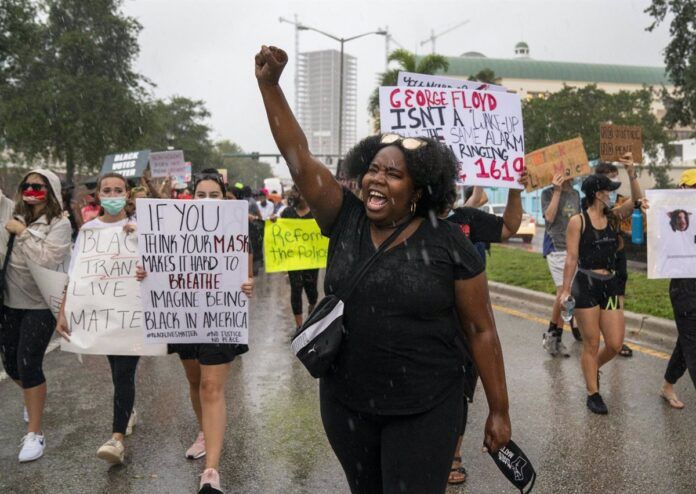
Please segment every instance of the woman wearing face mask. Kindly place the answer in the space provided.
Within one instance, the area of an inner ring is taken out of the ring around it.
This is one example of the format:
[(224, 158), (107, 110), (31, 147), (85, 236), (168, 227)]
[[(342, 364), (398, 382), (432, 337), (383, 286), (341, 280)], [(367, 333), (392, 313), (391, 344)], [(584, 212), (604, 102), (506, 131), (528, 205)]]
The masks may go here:
[(55, 320), (29, 270), (28, 264), (33, 262), (49, 269), (55, 269), (64, 262), (70, 252), (71, 240), (71, 227), (69, 219), (63, 214), (61, 202), (61, 187), (59, 178), (49, 170), (35, 169), (25, 176), (18, 189), (12, 218), (7, 222), (0, 238), (2, 247), (8, 244), (8, 238), (14, 235), (14, 243), (5, 277), (4, 306), (0, 308), (2, 315), (0, 330), (0, 351), (6, 373), (23, 389), (25, 407), (25, 420), (28, 424), (19, 455), (19, 462), (26, 462), (38, 459), (44, 454), (45, 440), (41, 426), (47, 389), (45, 378), (42, 369), (43, 358), (54, 328)]
[[(97, 456), (111, 464), (123, 464), (125, 453), (124, 438), (131, 434), (137, 419), (136, 413), (133, 407), (135, 399), (135, 377), (137, 365), (139, 360), (139, 356), (109, 355), (107, 357), (111, 370), (114, 387), (113, 408), (112, 437), (98, 449)], [(92, 220), (87, 222), (81, 227), (75, 246), (80, 245), (84, 230), (114, 227), (123, 227), (126, 231), (131, 233), (135, 230), (135, 226), (125, 208), (127, 199), (128, 187), (126, 179), (118, 173), (106, 173), (98, 179), (96, 191), (96, 198), (101, 207), (101, 214)], [(60, 335), (69, 340), (70, 329), (62, 306), (55, 329)], [(69, 272), (72, 273), (73, 265), (71, 264)]]
[[(218, 471), (226, 424), (225, 388), (231, 363), (236, 356), (248, 351), (248, 345), (226, 344), (171, 344), (169, 348), (170, 353), (178, 353), (182, 363), (189, 384), (190, 400), (197, 418), (199, 429), (198, 437), (184, 455), (189, 459), (198, 459), (206, 456), (205, 470), (201, 476), (199, 493), (210, 494), (221, 493), (220, 478)], [(206, 169), (196, 178), (194, 188), (194, 200), (222, 200), (226, 197), (223, 177), (214, 169)], [(241, 287), (246, 296), (251, 297), (253, 290), (252, 255), (249, 254), (249, 278)], [(147, 273), (139, 267), (138, 280), (144, 279)]]
[[(296, 325), (299, 329), (303, 321), (302, 298), (302, 291), (306, 292), (308, 303), (308, 314), (312, 312), (317, 301), (318, 295), (318, 269), (288, 271), (291, 288), (291, 305)], [(288, 205), (282, 212), (280, 218), (301, 219), (314, 219), (312, 213), (304, 198), (299, 191), (296, 186), (293, 186), (288, 196)]]
[[(585, 195), (582, 213), (571, 217), (566, 234), (567, 256), (564, 270), (563, 287), (558, 299), (562, 305), (572, 293), (575, 300), (575, 314), (582, 337), (583, 348), (581, 362), (587, 390), (587, 407), (595, 414), (607, 414), (608, 410), (599, 392), (599, 368), (615, 357), (622, 347), (625, 331), (623, 310), (619, 296), (619, 283), (615, 275), (616, 263), (616, 254), (621, 242), (617, 221), (609, 207), (610, 193), (619, 188), (620, 183), (611, 181), (606, 175), (593, 174), (584, 180), (581, 188)], [(600, 332), (604, 338), (605, 346), (599, 351)]]

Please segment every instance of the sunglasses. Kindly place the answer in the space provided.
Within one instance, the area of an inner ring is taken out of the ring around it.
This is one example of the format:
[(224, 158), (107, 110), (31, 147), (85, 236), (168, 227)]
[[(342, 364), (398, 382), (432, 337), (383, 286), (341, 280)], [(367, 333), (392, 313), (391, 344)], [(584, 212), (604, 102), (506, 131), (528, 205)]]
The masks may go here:
[(397, 144), (407, 150), (416, 150), (425, 146), (429, 143), (423, 139), (418, 138), (410, 137), (405, 138), (397, 134), (386, 134), (381, 137), (380, 143), (386, 145)]
[(19, 188), (23, 191), (27, 191), (31, 189), (36, 192), (45, 189), (45, 185), (33, 183), (34, 184), (26, 183), (22, 183)]

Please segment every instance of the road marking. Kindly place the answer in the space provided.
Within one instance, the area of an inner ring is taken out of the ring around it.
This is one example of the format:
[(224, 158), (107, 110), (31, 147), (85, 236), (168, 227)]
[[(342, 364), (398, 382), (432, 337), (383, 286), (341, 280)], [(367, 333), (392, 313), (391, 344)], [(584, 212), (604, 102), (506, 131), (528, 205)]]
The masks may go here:
[[(531, 315), (521, 311), (495, 304), (492, 304), (493, 309), (517, 317), (534, 322), (540, 323), (544, 326), (548, 326), (548, 319), (546, 319)], [(664, 360), (670, 360), (671, 355), (666, 353), (642, 346), (631, 342), (632, 343), (626, 343), (632, 350), (654, 357)], [(570, 329), (563, 328), (565, 332), (570, 332)]]
[[(60, 339), (56, 336), (49, 344), (47, 348), (45, 353), (47, 354), (60, 346)], [(7, 374), (4, 371), (0, 371), (0, 382), (8, 378)]]

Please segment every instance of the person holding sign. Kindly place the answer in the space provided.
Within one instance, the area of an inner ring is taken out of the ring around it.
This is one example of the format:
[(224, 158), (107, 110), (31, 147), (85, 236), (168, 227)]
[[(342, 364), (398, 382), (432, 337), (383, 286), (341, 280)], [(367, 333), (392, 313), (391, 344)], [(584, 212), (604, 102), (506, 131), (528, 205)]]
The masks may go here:
[[(672, 408), (679, 409), (684, 408), (684, 404), (676, 395), (673, 386), (684, 374), (688, 370), (693, 384), (696, 388), (696, 278), (674, 278), (670, 280), (669, 293), (678, 333), (678, 339), (668, 364), (660, 391), (660, 395)], [(683, 172), (680, 178), (679, 188), (688, 189), (696, 189), (696, 169), (690, 169)]]
[[(111, 464), (122, 464), (125, 456), (124, 438), (132, 433), (137, 421), (137, 415), (133, 407), (135, 400), (135, 375), (140, 356), (124, 355), (107, 355), (111, 371), (114, 388), (113, 405), (112, 437), (97, 450), (97, 457)], [(126, 209), (129, 187), (126, 179), (118, 173), (111, 172), (100, 176), (97, 182), (96, 197), (101, 209), (100, 215), (82, 225), (74, 249), (83, 244), (84, 231), (89, 230), (120, 227), (131, 234), (136, 228)], [(65, 311), (65, 299), (64, 297), (55, 330), (64, 338), (70, 342), (71, 331)], [(74, 251), (68, 276), (73, 277), (75, 270), (74, 262), (78, 254)]]
[[(563, 276), (566, 259), (566, 233), (570, 218), (580, 212), (580, 197), (577, 191), (572, 187), (573, 177), (556, 174), (553, 178), (553, 186), (544, 190), (541, 196), (541, 202), (545, 223), (543, 254), (546, 259), (556, 290), (557, 297), (560, 293), (563, 285)], [(552, 356), (560, 355), (569, 356), (568, 352), (562, 341), (564, 322), (561, 316), (561, 305), (557, 300), (553, 306), (548, 330), (544, 333), (542, 341), (543, 348)], [(577, 328), (572, 327), (573, 334), (578, 341), (582, 338)]]
[[(620, 183), (614, 182), (604, 175), (594, 174), (583, 180), (582, 189), (585, 195), (582, 213), (573, 216), (568, 223), (566, 244), (567, 250), (562, 289), (556, 300), (559, 305), (568, 302), (571, 295), (574, 299), (574, 310), (582, 337), (583, 348), (581, 358), (581, 364), (587, 387), (587, 407), (595, 414), (607, 414), (608, 410), (599, 392), (599, 369), (616, 356), (622, 347), (625, 329), (623, 309), (619, 296), (619, 281), (616, 276), (616, 255), (622, 241), (619, 231), (617, 218), (613, 215), (609, 206), (610, 193), (619, 188)], [(604, 338), (605, 345), (600, 352), (600, 332)]]
[[(642, 193), (634, 166), (632, 153), (628, 152), (623, 155), (619, 161), (624, 167), (628, 175), (631, 189), (631, 195), (630, 199), (626, 198), (620, 204), (618, 203), (619, 197), (616, 191), (610, 192), (610, 206), (613, 215), (621, 221), (631, 217), (635, 204), (640, 202), (642, 198)], [(622, 241), (621, 248), (617, 251), (616, 260), (616, 274), (619, 285), (619, 294), (621, 305), (624, 306), (625, 289), (628, 277), (627, 262), (625, 250)], [(618, 174), (618, 169), (613, 163), (601, 162), (595, 167), (595, 173), (605, 175), (614, 182), (621, 183), (617, 180)], [(626, 357), (631, 357), (633, 353), (631, 348), (624, 343), (618, 355)]]
[[(297, 329), (301, 327), (303, 322), (302, 295), (303, 289), (306, 294), (308, 302), (308, 315), (312, 312), (316, 304), (318, 297), (318, 269), (305, 269), (307, 270), (288, 271), (291, 288), (291, 305)], [(312, 213), (304, 198), (295, 184), (288, 194), (288, 206), (281, 212), (281, 218), (304, 219), (314, 219)]]
[(52, 172), (37, 168), (23, 177), (17, 190), (12, 218), (5, 224), (0, 237), (3, 247), (13, 238), (13, 245), (5, 273), (4, 294), (0, 325), (0, 351), (4, 368), (8, 376), (22, 388), (28, 421), (27, 433), (22, 440), (19, 461), (26, 462), (38, 459), (43, 455), (46, 442), (41, 426), (47, 391), (46, 381), (42, 367), (45, 352), (52, 335), (55, 319), (30, 271), (29, 262), (50, 269), (55, 269), (64, 262), (70, 252), (72, 230), (70, 222), (63, 211), (60, 179)]
[[(200, 493), (210, 494), (221, 493), (219, 471), (219, 463), (226, 426), (226, 412), (225, 389), (231, 363), (235, 357), (248, 351), (248, 345), (228, 344), (185, 344), (169, 344), (169, 353), (178, 353), (184, 368), (189, 387), (190, 399), (198, 422), (199, 432), (194, 442), (184, 455), (189, 459), (198, 459), (206, 456), (205, 468), (200, 480)], [(215, 169), (205, 169), (194, 180), (194, 200), (201, 201), (226, 199), (226, 189), (222, 175)], [(249, 259), (249, 279), (240, 287), (247, 297), (252, 296), (254, 286), (252, 269), (253, 261), (251, 253)], [(147, 275), (146, 270), (139, 268), (137, 278), (142, 281)]]
[(361, 185), (362, 201), (347, 189), (343, 189), (328, 168), (308, 151), (307, 141), (288, 104), (278, 82), (288, 59), (284, 50), (263, 46), (255, 60), (255, 72), (273, 136), (299, 189), (330, 242), (325, 292), (331, 295), (343, 290), (359, 267), (396, 231), (394, 241), (369, 269), (345, 303), (343, 314), (344, 337), (332, 367), (320, 381), (321, 416), (327, 437), (344, 470), (352, 492), (396, 492), (405, 484), (410, 492), (444, 493), (462, 416), (463, 354), (455, 343), (459, 331), (468, 340), (486, 392), (490, 411), (485, 428), (484, 446), (495, 453), (510, 441), (511, 429), (503, 359), (488, 295), (487, 281), (479, 255), (457, 226), (436, 217), (446, 207), (455, 187), (457, 161), (450, 149), (432, 138), (404, 138), (394, 134), (371, 136), (359, 142), (343, 160), (349, 176)]

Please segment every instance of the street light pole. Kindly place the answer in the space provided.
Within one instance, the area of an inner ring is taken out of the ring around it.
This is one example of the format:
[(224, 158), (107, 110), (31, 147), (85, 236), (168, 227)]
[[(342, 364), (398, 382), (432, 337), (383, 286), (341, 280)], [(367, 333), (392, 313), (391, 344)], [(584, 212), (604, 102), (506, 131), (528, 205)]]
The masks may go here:
[(338, 153), (339, 159), (341, 159), (342, 153), (343, 121), (343, 106), (344, 98), (343, 94), (344, 84), (344, 45), (348, 42), (368, 35), (375, 34), (383, 36), (388, 36), (388, 31), (380, 29), (375, 31), (368, 32), (348, 38), (339, 37), (312, 27), (302, 24), (297, 24), (296, 26), (298, 30), (307, 30), (316, 32), (332, 39), (340, 43), (339, 86), (339, 106), (338, 129)]

